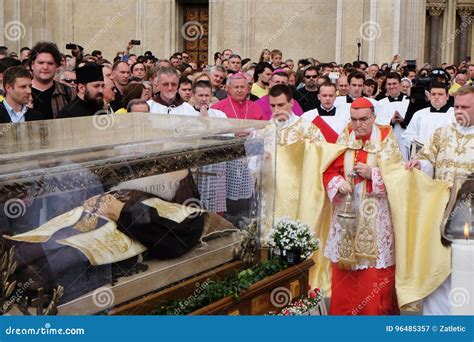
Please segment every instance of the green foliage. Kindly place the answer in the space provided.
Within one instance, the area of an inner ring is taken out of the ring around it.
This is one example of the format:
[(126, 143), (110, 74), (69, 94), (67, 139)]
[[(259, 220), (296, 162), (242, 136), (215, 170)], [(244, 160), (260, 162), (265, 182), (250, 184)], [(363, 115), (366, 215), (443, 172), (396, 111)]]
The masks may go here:
[(199, 287), (188, 297), (168, 302), (152, 311), (152, 314), (159, 315), (185, 315), (198, 309), (208, 305), (223, 298), (230, 296), (235, 299), (239, 299), (242, 293), (255, 283), (265, 278), (281, 271), (287, 267), (285, 262), (278, 258), (274, 258), (241, 271), (235, 273), (231, 276), (223, 280), (215, 281), (209, 279)]

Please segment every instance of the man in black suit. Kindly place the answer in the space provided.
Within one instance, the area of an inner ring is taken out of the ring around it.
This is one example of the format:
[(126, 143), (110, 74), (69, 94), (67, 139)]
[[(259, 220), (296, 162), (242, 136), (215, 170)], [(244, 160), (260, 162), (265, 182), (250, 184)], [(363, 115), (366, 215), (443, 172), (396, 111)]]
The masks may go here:
[(0, 123), (13, 123), (38, 120), (44, 119), (43, 114), (33, 109), (26, 107), (30, 100), (32, 89), (32, 76), (28, 70), (20, 66), (15, 66), (7, 69), (3, 75), (3, 83), (5, 91), (5, 97), (4, 101), (0, 103)]

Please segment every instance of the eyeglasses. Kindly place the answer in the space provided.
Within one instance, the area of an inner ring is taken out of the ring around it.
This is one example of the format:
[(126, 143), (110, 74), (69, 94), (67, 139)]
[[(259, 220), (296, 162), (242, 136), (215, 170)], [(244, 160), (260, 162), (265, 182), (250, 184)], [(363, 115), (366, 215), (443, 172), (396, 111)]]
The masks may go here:
[(68, 83), (77, 83), (77, 80), (75, 79), (64, 79), (61, 81)]
[(439, 69), (434, 69), (436, 70), (432, 70), (431, 73), (431, 74), (436, 75), (444, 75), (447, 73), (443, 70)]
[(318, 78), (318, 75), (309, 75), (304, 77), (306, 78), (304, 79), (314, 79)]

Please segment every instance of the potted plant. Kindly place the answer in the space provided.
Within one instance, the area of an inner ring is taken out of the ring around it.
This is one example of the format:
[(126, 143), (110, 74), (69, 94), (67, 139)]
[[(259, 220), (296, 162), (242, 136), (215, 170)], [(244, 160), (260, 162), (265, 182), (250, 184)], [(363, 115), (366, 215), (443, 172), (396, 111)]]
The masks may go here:
[(281, 257), (290, 265), (296, 264), (309, 257), (313, 252), (319, 248), (319, 240), (315, 238), (309, 226), (297, 220), (293, 220), (288, 218), (282, 218), (277, 224), (271, 236), (270, 246), (279, 250)]

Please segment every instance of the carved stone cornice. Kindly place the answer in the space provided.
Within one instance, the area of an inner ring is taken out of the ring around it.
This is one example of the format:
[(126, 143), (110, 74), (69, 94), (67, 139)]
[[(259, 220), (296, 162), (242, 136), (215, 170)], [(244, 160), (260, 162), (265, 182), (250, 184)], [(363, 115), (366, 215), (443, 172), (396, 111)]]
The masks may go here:
[(458, 4), (457, 7), (457, 11), (460, 17), (462, 18), (466, 18), (471, 16), (474, 11), (474, 4)]
[(446, 7), (446, 4), (444, 3), (428, 3), (427, 5), (427, 9), (428, 11), (430, 16), (439, 16), (442, 14)]

